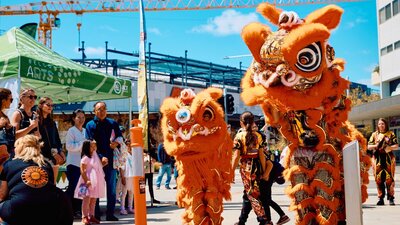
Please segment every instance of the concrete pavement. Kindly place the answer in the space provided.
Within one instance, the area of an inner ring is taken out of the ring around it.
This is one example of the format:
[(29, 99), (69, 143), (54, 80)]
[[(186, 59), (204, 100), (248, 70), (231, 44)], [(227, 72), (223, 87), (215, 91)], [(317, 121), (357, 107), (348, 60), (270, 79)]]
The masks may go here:
[[(387, 200), (385, 206), (376, 206), (377, 198), (377, 192), (375, 183), (372, 175), (372, 171), (370, 171), (370, 183), (368, 187), (369, 198), (363, 205), (363, 225), (375, 225), (379, 224), (386, 225), (393, 225), (400, 224), (400, 196), (400, 166), (396, 166), (396, 183), (395, 192), (397, 206), (389, 206)], [(162, 187), (160, 190), (155, 190), (155, 198), (163, 202), (162, 203), (150, 208), (150, 201), (147, 202), (147, 225), (181, 225), (181, 216), (183, 210), (174, 205), (175, 200), (176, 190), (168, 190)], [(232, 192), (232, 200), (224, 203), (224, 209), (223, 216), (224, 218), (223, 225), (233, 225), (238, 219), (241, 210), (242, 194), (243, 188), (238, 170), (236, 170), (235, 184), (232, 185), (231, 194)], [(272, 188), (273, 192), (272, 199), (278, 203), (291, 219), (291, 221), (287, 225), (294, 224), (294, 212), (289, 212), (288, 209), (290, 202), (289, 198), (284, 193), (285, 185), (274, 184)], [(119, 211), (116, 211), (116, 216), (122, 219), (117, 222), (102, 221), (101, 224), (134, 224), (134, 215), (120, 216)], [(247, 224), (252, 225), (258, 225), (255, 214), (251, 211)], [(277, 213), (271, 209), (272, 218), (275, 224), (279, 217)], [(80, 220), (75, 220), (74, 225), (81, 225)], [(101, 205), (105, 208), (105, 200), (102, 198)], [(171, 187), (175, 186), (173, 178), (171, 182)], [(147, 190), (147, 199), (150, 199)], [(119, 209), (119, 205), (117, 205), (116, 209)], [(156, 179), (156, 175), (153, 177)]]

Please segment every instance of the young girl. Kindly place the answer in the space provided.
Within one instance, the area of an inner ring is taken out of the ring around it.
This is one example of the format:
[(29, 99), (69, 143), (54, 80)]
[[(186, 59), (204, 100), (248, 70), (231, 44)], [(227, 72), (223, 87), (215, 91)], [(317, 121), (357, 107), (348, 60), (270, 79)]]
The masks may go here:
[[(120, 172), (121, 178), (122, 187), (121, 208), (120, 213), (121, 215), (132, 214), (134, 213), (133, 208), (133, 157), (132, 153), (131, 148), (127, 148), (127, 153), (125, 156), (125, 160), (126, 158), (125, 164), (121, 169), (121, 174)], [(128, 194), (128, 212), (125, 208), (126, 197)]]
[[(97, 146), (95, 141), (84, 140), (82, 147), (82, 157), (80, 166), (81, 174), (76, 188), (74, 197), (77, 198), (83, 199), (82, 204), (82, 224), (87, 225), (92, 224), (90, 223), (98, 224), (101, 222), (94, 217), (95, 206), (97, 198), (101, 198), (105, 197), (105, 181), (103, 169), (103, 166), (97, 153)], [(85, 189), (85, 185), (89, 191), (81, 191)]]

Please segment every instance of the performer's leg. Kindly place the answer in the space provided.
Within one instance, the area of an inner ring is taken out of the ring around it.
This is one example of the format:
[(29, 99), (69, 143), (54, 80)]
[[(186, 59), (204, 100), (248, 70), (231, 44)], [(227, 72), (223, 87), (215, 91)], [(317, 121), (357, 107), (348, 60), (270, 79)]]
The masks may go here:
[(246, 193), (244, 192), (242, 197), (243, 199), (241, 213), (239, 219), (238, 225), (244, 225), (246, 222), (249, 214), (252, 208), (251, 204), (248, 198)]
[(384, 200), (386, 193), (385, 181), (386, 179), (386, 174), (384, 170), (380, 169), (379, 172), (376, 177), (376, 183), (378, 192), (378, 196), (379, 200), (377, 204), (378, 205), (384, 205)]
[(264, 208), (265, 214), (268, 220), (271, 220), (270, 204), (271, 202), (271, 188), (272, 184), (271, 181), (260, 180), (260, 199)]
[(389, 154), (391, 163), (389, 169), (390, 167), (389, 175), (390, 173), (390, 180), (387, 181), (387, 189), (388, 197), (390, 205), (395, 205), (394, 200), (394, 196), (395, 192), (394, 187), (395, 189), (395, 173), (396, 163), (396, 159), (393, 153), (391, 154)]

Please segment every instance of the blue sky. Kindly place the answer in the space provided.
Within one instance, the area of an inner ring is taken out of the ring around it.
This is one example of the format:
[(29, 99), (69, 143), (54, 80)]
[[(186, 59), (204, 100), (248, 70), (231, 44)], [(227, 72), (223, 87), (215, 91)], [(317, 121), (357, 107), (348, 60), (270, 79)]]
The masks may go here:
[[(184, 52), (188, 49), (188, 57), (194, 59), (226, 65), (239, 67), (241, 61), (246, 68), (251, 62), (251, 57), (224, 59), (225, 56), (231, 56), (249, 54), (247, 47), (243, 42), (240, 36), (240, 32), (243, 26), (251, 22), (257, 21), (268, 24), (268, 22), (252, 8), (244, 9), (205, 10), (191, 11), (168, 11), (146, 12), (147, 32), (148, 42), (152, 42), (152, 51), (165, 54), (184, 57)], [(81, 21), (81, 41), (85, 41), (86, 55), (90, 58), (105, 58), (105, 41), (109, 41), (109, 48), (130, 52), (138, 51), (139, 41), (139, 13), (91, 13), (80, 16), (73, 14), (63, 14), (59, 16), (61, 20), (61, 27), (57, 30), (53, 30), (53, 50), (69, 58), (78, 58), (82, 55), (77, 51), (78, 45), (78, 38), (77, 23)], [(343, 77), (349, 76), (350, 80), (369, 85), (371, 71), (378, 63), (378, 53), (376, 7), (375, 1), (371, 0), (357, 2), (337, 4), (345, 10), (339, 27), (333, 31), (329, 42), (335, 49), (336, 57), (346, 59), (346, 65)], [(7, 30), (15, 26), (19, 27), (27, 22), (39, 22), (39, 16), (0, 16), (0, 30)], [(302, 19), (311, 12), (324, 6), (318, 4), (286, 7), (282, 9), (296, 11)], [(0, 6), (13, 5), (22, 3), (37, 2), (39, 0), (0, 0)], [(109, 58), (120, 57), (111, 54)], [(277, 27), (271, 26), (274, 31)]]

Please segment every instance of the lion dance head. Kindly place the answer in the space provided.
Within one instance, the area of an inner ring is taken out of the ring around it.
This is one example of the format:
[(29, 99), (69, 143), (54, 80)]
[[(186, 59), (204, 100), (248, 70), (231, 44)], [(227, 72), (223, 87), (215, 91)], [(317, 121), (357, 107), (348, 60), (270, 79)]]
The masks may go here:
[(164, 145), (168, 154), (175, 157), (179, 173), (178, 180), (178, 192), (177, 197), (179, 206), (186, 208), (185, 212), (183, 216), (183, 223), (196, 224), (221, 224), (222, 220), (221, 214), (223, 209), (222, 204), (222, 199), (230, 199), (230, 183), (232, 179), (232, 175), (230, 163), (232, 156), (232, 142), (228, 133), (223, 111), (217, 100), (222, 96), (222, 90), (215, 88), (209, 88), (197, 94), (192, 89), (184, 89), (178, 98), (169, 98), (165, 99), (161, 107), (162, 119), (161, 124), (164, 140)]
[(360, 150), (362, 187), (363, 202), (367, 197), (366, 186), (368, 182), (368, 171), (370, 164), (370, 160), (366, 153), (366, 142), (362, 135), (347, 121), (347, 117), (351, 102), (344, 94), (350, 83), (341, 77), (340, 73), (344, 68), (344, 60), (336, 58), (334, 48), (328, 44), (331, 30), (338, 27), (343, 10), (338, 6), (330, 5), (312, 12), (304, 18), (300, 18), (296, 12), (286, 12), (267, 3), (263, 3), (258, 6), (257, 11), (279, 28), (275, 32), (269, 27), (260, 23), (251, 23), (243, 28), (242, 37), (252, 54), (254, 59), (242, 80), (242, 100), (248, 105), (260, 105), (266, 118), (266, 122), (278, 128), (289, 144), (289, 149), (286, 159), (285, 177), (291, 183), (286, 192), (293, 200), (290, 209), (297, 212), (296, 224), (336, 224), (341, 221), (345, 221), (342, 150), (345, 145), (353, 140), (358, 140), (361, 146)]

